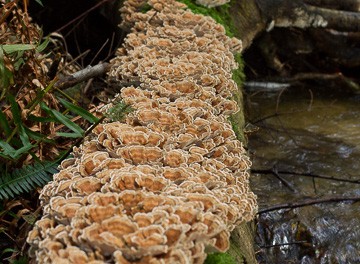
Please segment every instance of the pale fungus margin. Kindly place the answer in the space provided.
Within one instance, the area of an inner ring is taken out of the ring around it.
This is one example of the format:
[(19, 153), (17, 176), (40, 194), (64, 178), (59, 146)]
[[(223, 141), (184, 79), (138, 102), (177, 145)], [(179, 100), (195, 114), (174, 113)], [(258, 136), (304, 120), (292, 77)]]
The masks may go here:
[[(41, 192), (43, 215), (29, 234), (30, 254), (39, 263), (203, 263), (209, 251), (225, 252), (229, 247), (230, 232), (239, 224), (252, 220), (257, 210), (256, 196), (249, 190), (249, 168), (251, 164), (245, 150), (226, 119), (238, 110), (237, 104), (229, 99), (238, 86), (232, 79), (232, 70), (237, 67), (233, 53), (241, 51), (241, 41), (226, 36), (224, 28), (209, 17), (194, 14), (185, 9), (185, 5), (172, 0), (130, 0), (125, 2), (121, 10), (123, 18), (122, 26), (131, 29), (122, 48), (118, 50), (116, 58), (111, 61), (112, 66), (109, 75), (109, 82), (124, 87), (121, 92), (122, 100), (134, 109), (123, 121), (99, 125), (83, 145), (74, 150), (74, 157), (61, 163), (61, 170)], [(145, 13), (139, 12), (145, 2), (153, 8)]]

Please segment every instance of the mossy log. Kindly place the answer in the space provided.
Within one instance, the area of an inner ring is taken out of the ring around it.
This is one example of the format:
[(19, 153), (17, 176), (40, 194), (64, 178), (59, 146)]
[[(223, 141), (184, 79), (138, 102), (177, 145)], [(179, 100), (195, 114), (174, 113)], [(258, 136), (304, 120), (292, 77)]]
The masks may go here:
[[(215, 256), (220, 262), (253, 263), (255, 259), (251, 233), (245, 223), (253, 220), (257, 211), (256, 197), (249, 187), (249, 171), (251, 163), (243, 145), (244, 137), (242, 132), (244, 123), (241, 94), (236, 83), (241, 84), (243, 77), (239, 53), (242, 47), (240, 39), (230, 37), (232, 24), (227, 10), (229, 4), (221, 8), (217, 17), (213, 9), (210, 14), (225, 25), (226, 30), (210, 17), (192, 13), (184, 4), (171, 0), (152, 0), (148, 1), (126, 1), (121, 9), (122, 27), (131, 31), (126, 37), (115, 58), (111, 60), (108, 75), (108, 83), (122, 88), (120, 96), (133, 110), (124, 120), (98, 125), (80, 147), (74, 150), (74, 157), (62, 162), (60, 172), (41, 191), (40, 199), (44, 207), (42, 218), (36, 222), (27, 239), (31, 246), (30, 255), (40, 263), (58, 263), (69, 259), (71, 263), (203, 263), (209, 254), (208, 262)], [(210, 252), (225, 252), (230, 249), (229, 255)], [(232, 127), (228, 119), (233, 121)], [(232, 245), (230, 240), (232, 230)]]
[[(244, 47), (248, 47), (259, 32), (263, 31), (266, 25), (255, 2), (256, 1), (239, 1), (233, 0), (228, 4), (209, 9), (195, 4), (192, 0), (181, 0), (195, 13), (199, 13), (210, 16), (220, 23), (224, 26), (229, 36), (235, 36), (241, 40)], [(255, 255), (254, 244), (254, 240), (255, 232), (254, 223), (243, 223), (235, 228), (231, 235), (231, 245), (229, 251), (225, 254), (212, 258), (211, 254), (205, 262), (209, 264), (222, 263), (230, 263), (226, 255), (230, 255), (233, 263), (244, 263), (253, 264), (257, 263)], [(229, 120), (238, 139), (246, 145), (246, 138), (244, 134), (245, 118), (244, 113), (242, 84), (245, 78), (241, 54), (236, 54), (235, 59), (239, 65), (238, 69), (233, 71), (233, 78), (236, 82), (238, 86), (238, 90), (233, 93), (232, 99), (236, 101), (240, 110), (236, 113), (230, 116)]]

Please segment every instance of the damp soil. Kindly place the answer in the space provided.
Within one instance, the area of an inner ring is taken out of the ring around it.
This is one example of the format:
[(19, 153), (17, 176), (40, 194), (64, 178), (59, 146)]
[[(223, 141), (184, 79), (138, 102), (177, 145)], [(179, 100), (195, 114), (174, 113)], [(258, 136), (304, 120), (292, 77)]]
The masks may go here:
[[(340, 180), (360, 180), (360, 95), (342, 93), (341, 86), (335, 91), (314, 86), (312, 87), (290, 87), (276, 91), (253, 89), (247, 92), (247, 103), (248, 120), (251, 124), (252, 132), (248, 134), (248, 148), (253, 164), (253, 173), (251, 179), (251, 188), (257, 194), (259, 206), (262, 210), (276, 204), (294, 203), (308, 199), (317, 199), (325, 197), (347, 197), (360, 195), (360, 184), (344, 182)], [(291, 209), (282, 209), (260, 214), (257, 220), (257, 233), (256, 242), (258, 249), (258, 262), (263, 263), (355, 263), (360, 263), (360, 202), (342, 202), (317, 204)], [(339, 181), (318, 178), (317, 176), (336, 177)]]

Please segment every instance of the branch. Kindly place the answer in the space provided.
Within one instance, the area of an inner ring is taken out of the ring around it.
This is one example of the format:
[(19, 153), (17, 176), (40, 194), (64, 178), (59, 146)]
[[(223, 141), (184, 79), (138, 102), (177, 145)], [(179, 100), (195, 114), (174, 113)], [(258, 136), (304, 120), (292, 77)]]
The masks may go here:
[(309, 5), (305, 5), (306, 7), (306, 11), (308, 12), (309, 16), (315, 18), (319, 16), (323, 18), (326, 22), (325, 27), (335, 29), (340, 31), (355, 32), (360, 31), (360, 12), (351, 12), (335, 10), (317, 7)]
[(270, 169), (260, 170), (253, 169), (252, 168), (251, 173), (266, 174), (271, 174), (275, 175), (275, 176), (280, 174), (289, 175), (294, 175), (308, 177), (317, 178), (334, 181), (351, 183), (356, 184), (360, 184), (360, 180), (353, 180), (345, 179), (334, 177), (324, 175), (320, 175), (309, 173), (287, 172), (289, 171), (274, 171), (274, 169)]
[(297, 28), (323, 27), (335, 29), (340, 31), (357, 32), (360, 28), (360, 12), (352, 12), (335, 10), (313, 6), (309, 4), (304, 4), (304, 2), (300, 0), (256, 0), (261, 11), (261, 14), (265, 21), (269, 23), (268, 29), (270, 29), (274, 26), (281, 27), (299, 27)]
[(360, 201), (360, 196), (356, 196), (352, 197), (332, 197), (328, 198), (312, 199), (308, 199), (304, 201), (297, 202), (291, 203), (280, 204), (261, 209), (258, 212), (259, 215), (265, 213), (282, 209), (292, 209), (306, 206), (311, 205), (323, 203), (339, 202), (350, 201), (357, 202), (355, 201)]
[(304, 0), (304, 2), (308, 4), (317, 6), (321, 7), (325, 7), (327, 8), (341, 10), (357, 12), (360, 11), (360, 1), (358, 0), (340, 0), (342, 1), (336, 0)]
[(258, 247), (263, 248), (268, 248), (277, 247), (286, 246), (300, 244), (311, 244), (310, 242), (305, 240), (300, 240), (302, 241), (297, 241), (285, 243), (281, 243), (272, 245), (267, 245), (261, 246), (261, 245)]
[(60, 90), (71, 87), (77, 84), (95, 77), (101, 76), (102, 75), (108, 71), (110, 67), (110, 63), (103, 63), (93, 66), (89, 66), (84, 69), (77, 72), (69, 76), (64, 77), (59, 79), (54, 86), (56, 89), (60, 89)]
[(245, 86), (252, 87), (259, 87), (270, 90), (272, 88), (275, 90), (279, 90), (305, 81), (309, 81), (313, 80), (318, 81), (327, 81), (332, 82), (337, 81), (344, 87), (348, 88), (348, 89), (357, 93), (360, 92), (360, 85), (351, 79), (345, 76), (341, 73), (329, 73), (331, 74), (323, 73), (310, 73), (304, 72), (306, 73), (299, 73), (293, 76), (289, 77), (277, 77), (269, 79), (263, 80), (259, 80), (245, 83)]
[(275, 176), (281, 183), (293, 192), (297, 192), (293, 186), (292, 188), (292, 186), (288, 181), (284, 179), (280, 176), (278, 171), (276, 167), (274, 166), (271, 171), (271, 174)]

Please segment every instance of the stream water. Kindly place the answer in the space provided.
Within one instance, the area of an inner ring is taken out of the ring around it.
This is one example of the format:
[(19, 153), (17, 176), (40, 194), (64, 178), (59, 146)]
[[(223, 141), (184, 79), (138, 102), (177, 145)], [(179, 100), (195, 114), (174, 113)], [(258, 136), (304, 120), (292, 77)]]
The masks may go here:
[[(257, 194), (260, 210), (278, 204), (301, 202), (308, 199), (360, 196), (360, 184), (344, 182), (340, 180), (360, 180), (360, 96), (335, 93), (325, 90), (316, 92), (316, 88), (301, 88), (289, 87), (278, 91), (247, 91), (247, 110), (252, 132), (248, 134), (248, 148), (253, 164), (253, 174), (251, 178), (252, 190)], [(257, 223), (257, 233), (258, 259), (260, 263), (347, 263), (360, 263), (360, 202), (339, 202), (323, 203), (290, 209), (282, 209), (260, 214)], [(318, 176), (339, 178), (340, 181), (319, 178)]]

